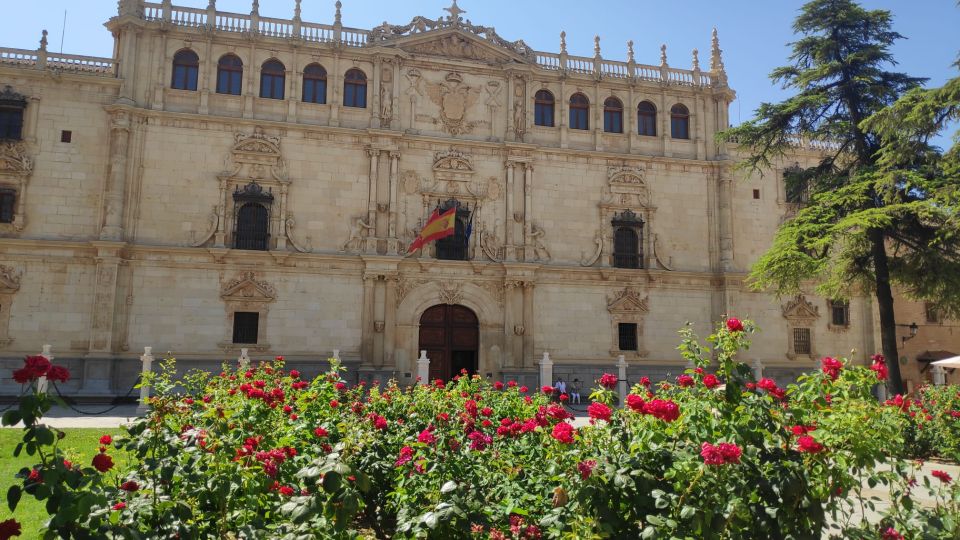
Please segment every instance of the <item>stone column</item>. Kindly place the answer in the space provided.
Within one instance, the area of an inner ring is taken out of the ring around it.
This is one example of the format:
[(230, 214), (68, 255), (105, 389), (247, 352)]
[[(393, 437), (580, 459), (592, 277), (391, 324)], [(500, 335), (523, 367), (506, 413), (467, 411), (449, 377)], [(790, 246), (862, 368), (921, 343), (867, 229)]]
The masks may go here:
[(515, 251), (513, 248), (515, 241), (513, 232), (515, 221), (513, 216), (514, 212), (514, 187), (515, 163), (507, 160), (506, 165), (506, 175), (505, 214), (505, 249), (504, 258), (508, 260), (515, 260)]
[(287, 199), (288, 185), (284, 183), (279, 185), (280, 196), (278, 218), (276, 230), (276, 250), (285, 250), (287, 242), (286, 220), (287, 214)]
[(532, 231), (532, 221), (533, 213), (532, 209), (533, 181), (533, 163), (524, 163), (524, 184), (523, 188), (524, 198), (523, 234), (524, 256), (525, 262), (534, 259), (533, 246), (528, 245), (527, 239)]
[(544, 352), (541, 361), (539, 362), (540, 370), (540, 386), (553, 386), (553, 363), (548, 352)]
[(228, 177), (224, 176), (218, 176), (219, 181), (220, 199), (217, 210), (219, 218), (215, 235), (215, 242), (214, 246), (218, 248), (224, 248), (225, 244), (226, 232), (225, 227), (227, 219), (226, 212), (228, 205), (228, 199), (229, 195), (228, 188)]
[(618, 391), (620, 406), (623, 407), (626, 402), (626, 398), (628, 390), (627, 377), (627, 372), (628, 364), (626, 363), (624, 355), (619, 355), (616, 366), (618, 370)]
[(732, 204), (732, 179), (728, 171), (722, 170), (717, 173), (718, 185), (718, 212), (720, 268), (722, 272), (728, 272), (732, 270), (734, 257), (733, 250), (733, 240), (732, 233), (733, 227)]
[[(300, 93), (302, 86), (301, 82), (302, 72), (299, 68), (299, 47), (293, 46), (293, 61), (292, 68), (286, 71), (286, 76), (289, 83), (289, 90), (287, 94), (288, 109), (287, 116), (287, 122), (297, 123), (297, 109), (300, 98)], [(297, 31), (297, 35), (299, 38), (299, 31)]]
[[(246, 90), (243, 94), (242, 98), (243, 104), (243, 110), (242, 114), (243, 118), (248, 119), (253, 118), (254, 114), (254, 96), (258, 95), (255, 84), (259, 82), (260, 78), (259, 73), (259, 66), (256, 61), (256, 40), (251, 40), (250, 45), (248, 59), (244, 66), (244, 79), (246, 83)], [(256, 29), (255, 21), (251, 21), (252, 28)]]
[(384, 324), (383, 337), (384, 356), (382, 365), (391, 366), (395, 369), (400, 369), (397, 364), (396, 345), (396, 330), (397, 287), (399, 275), (394, 274), (386, 276), (385, 289), (384, 316), (383, 317)]
[(119, 49), (121, 53), (119, 66), (120, 70), (121, 84), (117, 101), (118, 104), (130, 105), (135, 105), (136, 102), (134, 98), (135, 90), (134, 85), (137, 78), (135, 72), (138, 63), (136, 58), (137, 52), (137, 44), (139, 32), (136, 26), (129, 24), (120, 29), (120, 45)]
[(504, 114), (505, 114), (505, 125), (504, 140), (509, 141), (516, 141), (516, 135), (512, 117), (514, 106), (515, 97), (514, 94), (515, 79), (512, 72), (508, 72), (506, 75), (507, 86), (506, 91), (507, 97), (507, 101)]
[(389, 210), (389, 223), (388, 238), (398, 238), (397, 232), (398, 224), (399, 194), (398, 196), (399, 186), (399, 171), (400, 151), (392, 151), (389, 153), (390, 161), (390, 174), (389, 179), (390, 187)]
[(376, 276), (371, 274), (363, 274), (363, 291), (361, 317), (361, 363), (365, 366), (371, 366), (374, 362), (374, 320), (375, 284)]
[(129, 114), (125, 111), (114, 111), (111, 116), (110, 145), (110, 163), (105, 192), (103, 198), (103, 225), (99, 236), (101, 240), (121, 241), (123, 236), (123, 205), (125, 197), (126, 178), (131, 121)]
[(327, 91), (329, 98), (330, 115), (329, 120), (329, 125), (337, 128), (340, 124), (339, 118), (341, 107), (342, 85), (342, 75), (340, 72), (340, 57), (339, 50), (334, 51), (333, 71), (328, 73), (328, 84)]
[(759, 381), (763, 376), (763, 371), (764, 367), (762, 361), (757, 358), (753, 363), (751, 368), (753, 372), (755, 379)]
[(379, 148), (368, 147), (367, 152), (370, 158), (369, 182), (368, 187), (368, 208), (367, 223), (371, 226), (376, 226), (377, 202), (377, 187), (379, 183), (378, 179), (379, 175), (379, 158), (381, 151)]
[(385, 357), (386, 353), (384, 336), (385, 332), (386, 300), (386, 281), (382, 275), (379, 275), (374, 282), (373, 293), (373, 321), (372, 325), (373, 337), (373, 363), (375, 368), (380, 369), (385, 365)]
[[(148, 410), (148, 406), (147, 406), (150, 394), (150, 386), (146, 384), (145, 380), (141, 379), (140, 395), (137, 410), (137, 414), (143, 414)], [(154, 359), (152, 352), (152, 347), (148, 346), (144, 348), (144, 353), (140, 358), (142, 363), (141, 376), (144, 377), (152, 372), (152, 363)]]
[(421, 350), (419, 358), (417, 360), (417, 374), (416, 376), (420, 384), (429, 384), (429, 369), (430, 361), (426, 355), (426, 350)]
[[(211, 70), (215, 78), (217, 63), (217, 59), (211, 58), (212, 50), (212, 39), (206, 39), (203, 55), (199, 60), (198, 73), (199, 80), (198, 85), (200, 92), (200, 97), (199, 114), (204, 115), (209, 114), (209, 99), (211, 91), (210, 84)], [(213, 17), (208, 15), (208, 21), (215, 21), (215, 7)], [(216, 22), (208, 22), (208, 25), (212, 25)]]
[(533, 295), (534, 291), (534, 283), (531, 281), (524, 281), (522, 285), (523, 287), (523, 323), (524, 331), (522, 339), (523, 343), (523, 357), (521, 365), (525, 365), (527, 359), (532, 359), (534, 352), (534, 299)]
[(117, 287), (119, 267), (122, 263), (121, 252), (124, 244), (117, 242), (91, 242), (97, 251), (95, 277), (90, 319), (91, 323), (88, 351), (84, 364), (82, 383), (82, 392), (90, 394), (107, 394), (111, 391), (114, 326), (117, 298)]
[[(555, 102), (559, 110), (559, 115), (557, 124), (560, 132), (560, 148), (568, 148), (568, 128), (569, 116), (568, 112), (569, 102), (569, 96), (567, 96), (566, 83), (566, 76), (560, 81), (560, 93)], [(563, 68), (565, 71), (566, 67), (564, 62)]]
[(526, 330), (523, 324), (523, 301), (522, 282), (511, 280), (507, 280), (504, 286), (504, 332), (505, 340), (504, 344), (505, 366), (511, 368), (518, 368), (523, 366), (523, 335)]

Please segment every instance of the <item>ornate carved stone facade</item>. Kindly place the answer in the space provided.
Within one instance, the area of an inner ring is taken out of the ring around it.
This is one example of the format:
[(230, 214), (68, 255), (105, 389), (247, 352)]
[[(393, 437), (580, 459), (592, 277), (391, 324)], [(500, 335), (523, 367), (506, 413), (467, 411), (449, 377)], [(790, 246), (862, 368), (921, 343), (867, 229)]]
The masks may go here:
[[(479, 321), (471, 349), (477, 373), (536, 384), (536, 360), (549, 351), (559, 372), (585, 380), (616, 361), (619, 324), (637, 324), (638, 349), (628, 353), (632, 376), (680, 371), (676, 329), (691, 321), (702, 335), (726, 313), (757, 318), (764, 331), (745, 357), (790, 373), (811, 367), (811, 357), (793, 354), (790, 336), (799, 318), (783, 315), (778, 298), (748, 290), (742, 283), (751, 264), (768, 245), (785, 209), (780, 188), (733, 175), (736, 150), (715, 140), (716, 128), (729, 124), (728, 107), (735, 95), (727, 84), (718, 42), (712, 37), (710, 71), (636, 63), (631, 43), (626, 62), (604, 57), (597, 39), (593, 58), (569, 55), (564, 38), (559, 53), (537, 51), (470, 21), (455, 1), (442, 18), (414, 17), (409, 23), (366, 30), (346, 27), (339, 6), (329, 26), (293, 19), (281, 26), (252, 15), (218, 14), (215, 0), (206, 10), (133, 0), (121, 0), (119, 13), (106, 24), (116, 38), (117, 59), (47, 55), (45, 41), (32, 57), (0, 55), (0, 87), (24, 105), (22, 140), (0, 143), (0, 188), (16, 192), (11, 223), (0, 223), (0, 359), (0, 372), (49, 342), (57, 355), (82, 367), (70, 390), (92, 394), (125, 392), (134, 377), (140, 347), (172, 352), (181, 361), (212, 368), (236, 356), (235, 313), (258, 314), (256, 344), (242, 344), (262, 356), (280, 354), (306, 374), (324, 369), (332, 350), (338, 348), (354, 379), (414, 381), (421, 316), (434, 305), (465, 305)], [(858, 298), (850, 332), (829, 333), (824, 318), (807, 318), (818, 353), (875, 350), (870, 300)], [(457, 249), (406, 251), (435, 208), (458, 207)], [(638, 268), (618, 268), (614, 224), (627, 220), (637, 233)], [(217, 92), (218, 60), (229, 53), (243, 61), (238, 95)], [(199, 55), (195, 86), (172, 87), (174, 54), (187, 48)], [(284, 64), (283, 98), (260, 97), (260, 68), (268, 60)], [(610, 96), (623, 102), (622, 133), (604, 132), (602, 103)], [(681, 103), (690, 111), (688, 139), (671, 138), (669, 109)], [(639, 135), (637, 108), (642, 101), (655, 106), (656, 136)], [(569, 121), (573, 94), (586, 96), (588, 129), (573, 129)], [(305, 72), (320, 65), (326, 74), (323, 95), (304, 96)], [(816, 163), (819, 150), (800, 148), (785, 163)], [(536, 114), (536, 95), (544, 90), (554, 97), (552, 110)], [(362, 83), (345, 79), (350, 70), (362, 72)], [(5, 378), (0, 394), (14, 391)]]

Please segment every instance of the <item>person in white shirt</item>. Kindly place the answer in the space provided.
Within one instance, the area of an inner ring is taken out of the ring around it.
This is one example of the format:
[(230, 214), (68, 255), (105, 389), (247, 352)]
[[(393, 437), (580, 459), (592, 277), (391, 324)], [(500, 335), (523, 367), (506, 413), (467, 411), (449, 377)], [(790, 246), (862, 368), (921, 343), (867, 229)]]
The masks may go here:
[(566, 393), (567, 387), (565, 382), (562, 378), (558, 378), (557, 382), (554, 384), (554, 388), (561, 394)]

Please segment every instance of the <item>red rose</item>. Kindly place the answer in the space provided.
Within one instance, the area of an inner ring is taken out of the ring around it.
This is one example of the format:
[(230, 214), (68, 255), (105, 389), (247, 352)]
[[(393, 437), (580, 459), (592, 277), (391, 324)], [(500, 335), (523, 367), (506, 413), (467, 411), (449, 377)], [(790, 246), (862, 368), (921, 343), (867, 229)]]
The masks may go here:
[(635, 412), (642, 413), (644, 410), (645, 402), (641, 396), (634, 394), (629, 394), (626, 398), (626, 403), (629, 408)]
[(114, 465), (112, 458), (108, 454), (104, 453), (98, 453), (93, 457), (92, 462), (93, 467), (100, 472), (104, 473), (110, 470)]
[(672, 422), (679, 418), (680, 413), (679, 408), (673, 401), (666, 400), (655, 399), (645, 404), (644, 409), (644, 413), (668, 422)]
[(740, 463), (740, 459), (743, 451), (735, 444), (726, 442), (717, 444), (719, 450), (723, 457), (726, 463)]
[(683, 387), (692, 387), (695, 383), (693, 379), (690, 375), (683, 374), (677, 377), (677, 382), (678, 386)]
[(559, 399), (561, 402), (565, 402), (569, 401), (569, 397), (566, 393), (562, 393), (561, 395), (560, 393)]
[(565, 444), (570, 444), (574, 442), (574, 435), (577, 433), (573, 426), (566, 422), (560, 422), (554, 426), (551, 436), (558, 441)]
[(639, 383), (644, 386), (648, 387), (652, 384), (649, 378), (650, 377), (644, 376), (640, 378)]
[(610, 421), (612, 413), (612, 409), (605, 404), (599, 402), (595, 402), (588, 406), (588, 413), (591, 419), (600, 419), (598, 420)]
[(882, 534), (881, 539), (884, 540), (904, 540), (904, 536), (892, 527), (888, 527)]
[(121, 501), (112, 506), (112, 510), (116, 511), (120, 511), (126, 508), (126, 503), (122, 501)]
[(553, 393), (554, 389), (554, 387), (548, 385), (544, 385), (541, 387), (541, 391), (545, 394), (549, 395)]
[(57, 382), (66, 382), (70, 379), (70, 374), (68, 370), (64, 367), (56, 365), (52, 365), (48, 371), (46, 376), (49, 380)]
[(290, 378), (293, 379), (298, 379), (300, 376), (300, 372), (297, 370), (291, 370), (289, 374)]
[(596, 460), (585, 460), (578, 463), (577, 468), (580, 474), (582, 479), (585, 480), (591, 476), (592, 472), (596, 465)]
[(112, 443), (112, 437), (109, 435), (104, 435), (100, 437), (99, 442), (102, 445), (108, 445)]
[(124, 491), (131, 492), (135, 492), (139, 490), (139, 484), (135, 481), (130, 480), (121, 484), (120, 489)]
[(32, 469), (28, 476), (27, 481), (31, 483), (42, 483), (42, 478), (39, 471), (36, 469)]
[(0, 522), (0, 540), (7, 540), (12, 537), (21, 535), (21, 525), (13, 518)]
[(944, 483), (949, 483), (952, 481), (952, 477), (946, 472), (941, 470), (933, 470), (930, 474)]
[(613, 389), (616, 385), (618, 381), (617, 376), (609, 373), (604, 373), (597, 381), (601, 386), (609, 389)]
[(520, 386), (519, 388), (519, 392), (522, 393), (527, 393), (529, 390), (530, 389), (526, 386)]
[(878, 354), (872, 356), (872, 360), (873, 362), (869, 369), (873, 370), (876, 374), (878, 381), (884, 381), (888, 379), (888, 369), (886, 364), (885, 359), (882, 355)]
[(278, 489), (278, 490), (281, 495), (288, 496), (292, 496), (295, 494), (295, 490), (292, 487), (288, 486), (283, 486)]
[(799, 451), (807, 453), (818, 453), (824, 450), (824, 446), (816, 441), (811, 435), (805, 435), (798, 438), (797, 443)]
[(418, 437), (418, 442), (428, 444), (432, 444), (436, 442), (436, 438), (430, 430), (429, 428), (421, 431)]
[(821, 362), (822, 367), (821, 368), (823, 372), (831, 378), (831, 380), (836, 380), (839, 376), (841, 370), (843, 366), (842, 362), (831, 357), (824, 357)]
[(701, 446), (701, 450), (700, 454), (705, 464), (710, 465), (720, 465), (724, 464), (724, 459), (718, 447), (715, 446), (707, 442), (703, 442)]
[(483, 416), (485, 416), (490, 417), (493, 412), (492, 408), (488, 407), (484, 407), (480, 412)]
[(331, 408), (336, 408), (339, 406), (339, 402), (335, 399), (334, 399), (330, 401), (329, 404)]
[(327, 436), (329, 432), (325, 429), (321, 427), (317, 427), (314, 431), (315, 436), (319, 437), (317, 438), (322, 438)]
[(704, 386), (708, 388), (708, 389), (712, 389), (720, 385), (720, 381), (716, 376), (712, 374), (704, 375), (703, 382)]
[(494, 389), (499, 391), (503, 389), (504, 385), (502, 382), (498, 381), (495, 381), (493, 385)]
[(736, 318), (729, 318), (726, 322), (727, 329), (731, 332), (741, 332), (744, 330), (744, 326), (740, 320)]

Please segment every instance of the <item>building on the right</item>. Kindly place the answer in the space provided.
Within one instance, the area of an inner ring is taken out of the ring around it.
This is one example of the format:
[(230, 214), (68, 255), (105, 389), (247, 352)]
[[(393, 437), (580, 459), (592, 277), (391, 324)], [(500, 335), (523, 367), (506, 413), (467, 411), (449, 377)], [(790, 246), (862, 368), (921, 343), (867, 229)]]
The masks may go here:
[[(900, 368), (907, 391), (912, 392), (924, 384), (933, 384), (937, 379), (934, 375), (938, 368), (932, 362), (954, 356), (960, 355), (960, 321), (946, 318), (930, 303), (910, 299), (899, 289), (895, 294), (895, 313), (898, 331)], [(960, 384), (960, 369), (944, 369), (942, 380), (947, 384)]]

